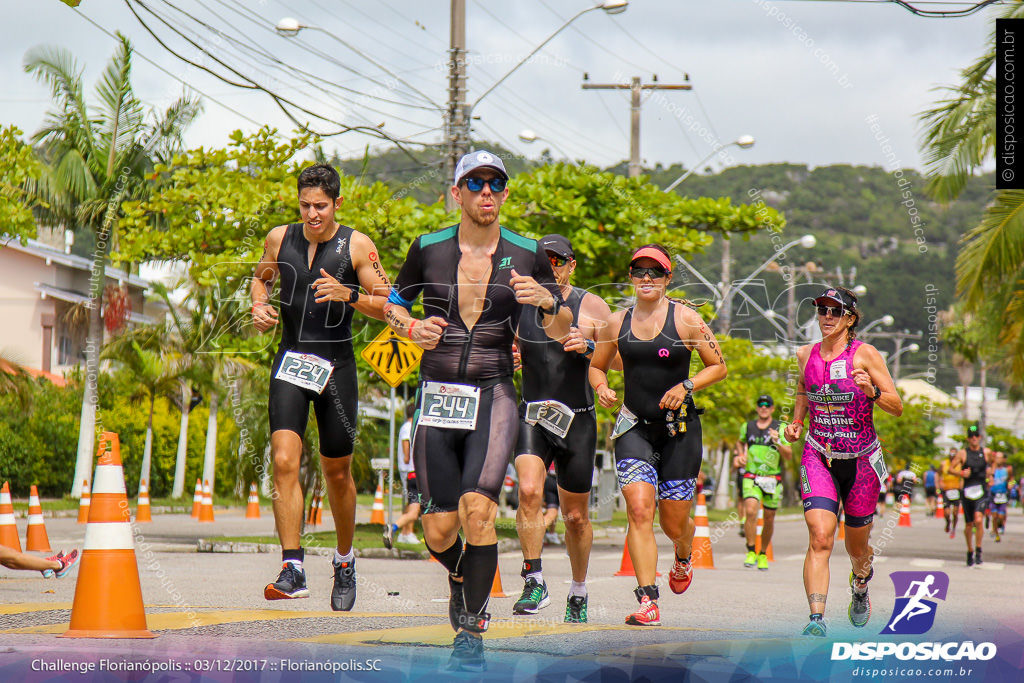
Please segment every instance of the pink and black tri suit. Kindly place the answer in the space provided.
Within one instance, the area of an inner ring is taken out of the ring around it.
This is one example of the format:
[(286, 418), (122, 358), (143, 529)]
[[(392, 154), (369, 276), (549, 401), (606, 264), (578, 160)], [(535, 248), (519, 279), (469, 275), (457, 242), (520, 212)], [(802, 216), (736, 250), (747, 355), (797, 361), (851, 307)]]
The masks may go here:
[(885, 480), (885, 464), (872, 419), (873, 404), (851, 378), (854, 355), (862, 342), (854, 341), (839, 355), (827, 363), (820, 355), (820, 343), (814, 345), (804, 370), (804, 383), (809, 405), (809, 425), (801, 461), (801, 488), (804, 510), (821, 509), (837, 514), (840, 500), (843, 504), (846, 525), (855, 528), (870, 524), (874, 514), (881, 481)]

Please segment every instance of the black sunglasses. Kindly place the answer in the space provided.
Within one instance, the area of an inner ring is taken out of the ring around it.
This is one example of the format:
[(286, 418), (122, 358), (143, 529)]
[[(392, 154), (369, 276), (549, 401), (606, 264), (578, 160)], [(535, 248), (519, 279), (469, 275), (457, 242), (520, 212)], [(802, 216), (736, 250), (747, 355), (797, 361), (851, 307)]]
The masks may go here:
[(846, 310), (842, 307), (833, 307), (818, 305), (817, 310), (818, 315), (823, 317), (831, 315), (831, 316), (839, 318), (846, 314)]
[(472, 192), (481, 192), (485, 183), (489, 185), (492, 192), (497, 193), (503, 192), (506, 187), (507, 182), (504, 178), (496, 177), (486, 180), (475, 177), (468, 177), (463, 180), (468, 190)]
[(569, 258), (556, 255), (548, 253), (548, 257), (550, 262), (553, 267), (561, 267), (565, 265), (569, 262)]
[(653, 280), (666, 277), (670, 274), (669, 273), (659, 268), (651, 267), (630, 267), (630, 276), (641, 281), (646, 276), (650, 277)]

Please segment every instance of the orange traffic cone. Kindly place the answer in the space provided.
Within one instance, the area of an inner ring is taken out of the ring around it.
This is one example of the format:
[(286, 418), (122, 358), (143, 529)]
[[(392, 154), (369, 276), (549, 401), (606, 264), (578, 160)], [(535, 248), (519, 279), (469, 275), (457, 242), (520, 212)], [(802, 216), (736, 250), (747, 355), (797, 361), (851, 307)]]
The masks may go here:
[(259, 499), (258, 495), (256, 482), (252, 482), (248, 499), (248, 503), (245, 518), (248, 519), (259, 519), (260, 517)]
[(838, 540), (845, 540), (845, 513), (840, 513), (838, 524)]
[(83, 480), (77, 524), (85, 524), (88, 522), (88, 518), (90, 505), (90, 490), (88, 480)]
[[(117, 433), (105, 432), (101, 435), (101, 452), (93, 482), (92, 503), (80, 564), (69, 628), (61, 637), (104, 638), (155, 638), (147, 627), (137, 563), (135, 554)], [(110, 444), (110, 450), (103, 450), (104, 441)]]
[(895, 502), (895, 496), (892, 491), (888, 491), (885, 496), (884, 501), (886, 506), (892, 506)]
[(214, 522), (214, 516), (212, 496), (212, 488), (208, 480), (205, 480), (203, 484), (203, 490), (202, 503), (199, 514), (198, 522)]
[(370, 524), (386, 524), (384, 511), (383, 484), (383, 471), (381, 471), (379, 477), (378, 486), (375, 493), (370, 519)]
[(620, 569), (613, 576), (635, 576), (635, 572), (628, 546), (628, 540), (624, 543), (623, 556), (620, 565)]
[(308, 511), (306, 515), (305, 523), (314, 526), (316, 525), (316, 509), (318, 496), (315, 492), (310, 500)]
[(709, 532), (705, 494), (701, 492), (698, 496), (698, 501), (694, 515), (696, 527), (694, 533), (691, 564), (696, 568), (714, 569), (713, 555)]
[(935, 518), (940, 519), (944, 519), (945, 513), (943, 496), (940, 491), (937, 497), (937, 503), (935, 513)]
[(144, 479), (140, 485), (139, 495), (135, 521), (138, 523), (152, 522), (149, 496), (147, 483)]
[(203, 490), (202, 481), (197, 478), (193, 501), (193, 504), (191, 513), (191, 517), (195, 519), (199, 518), (201, 508), (203, 499)]
[(323, 496), (321, 495), (317, 497), (316, 503), (316, 507), (314, 525), (323, 525)]
[(36, 485), (32, 485), (30, 490), (29, 513), (25, 550), (30, 551), (41, 551), (50, 552), (51, 550), (42, 514), (41, 506)]
[(495, 574), (493, 579), (491, 592), (489, 597), (496, 598), (507, 598), (509, 596), (503, 592), (500, 575), (500, 569), (496, 566)]
[(897, 526), (902, 527), (911, 527), (910, 510), (910, 505), (909, 496), (905, 495), (901, 497), (901, 509), (899, 519)]
[(0, 492), (0, 545), (14, 549), (20, 552), (22, 549), (18, 533), (13, 510), (13, 506), (9, 489), (9, 484), (5, 481)]

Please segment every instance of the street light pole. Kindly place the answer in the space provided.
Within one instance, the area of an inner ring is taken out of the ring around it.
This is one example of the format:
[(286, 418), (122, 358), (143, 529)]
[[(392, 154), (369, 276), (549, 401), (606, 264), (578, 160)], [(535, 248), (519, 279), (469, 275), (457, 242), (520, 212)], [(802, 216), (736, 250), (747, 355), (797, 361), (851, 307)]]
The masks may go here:
[[(446, 156), (444, 186), (452, 181), (458, 160), (465, 152), (469, 140), (463, 138), (467, 125), (464, 119), (466, 103), (466, 5), (465, 0), (451, 0), (451, 26), (450, 31), (448, 105), (445, 121)], [(454, 210), (454, 200), (449, 192), (444, 192), (446, 207), (449, 211)]]
[[(466, 46), (466, 12), (465, 0), (451, 0), (451, 27), (449, 73), (449, 97), (446, 124), (447, 153), (446, 158), (446, 178), (452, 179), (459, 158), (468, 151), (470, 140), (470, 128), (473, 110), (485, 97), (502, 83), (571, 23), (584, 14), (601, 8), (608, 14), (618, 14), (625, 11), (629, 0), (611, 0), (580, 10), (552, 33), (509, 71), (490, 86), (470, 105), (466, 105), (466, 66), (465, 62)], [(454, 210), (454, 200), (446, 193), (446, 206), (448, 210)]]
[(733, 141), (716, 147), (712, 152), (692, 166), (692, 167), (663, 190), (668, 193), (683, 182), (704, 163), (710, 159), (724, 148), (735, 145), (742, 149), (746, 149), (751, 147), (755, 144), (755, 140), (752, 136), (744, 135)]

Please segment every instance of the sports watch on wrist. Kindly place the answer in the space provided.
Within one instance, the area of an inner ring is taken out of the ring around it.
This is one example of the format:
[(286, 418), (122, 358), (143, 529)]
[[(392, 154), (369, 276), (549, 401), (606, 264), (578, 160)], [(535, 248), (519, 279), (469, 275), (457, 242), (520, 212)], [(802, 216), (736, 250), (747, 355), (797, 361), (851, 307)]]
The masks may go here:
[(692, 393), (694, 390), (694, 385), (691, 379), (687, 378), (682, 381), (682, 384), (687, 391), (687, 392)]
[(350, 297), (346, 303), (354, 303), (358, 301), (360, 296), (359, 290), (355, 288), (350, 288)]

